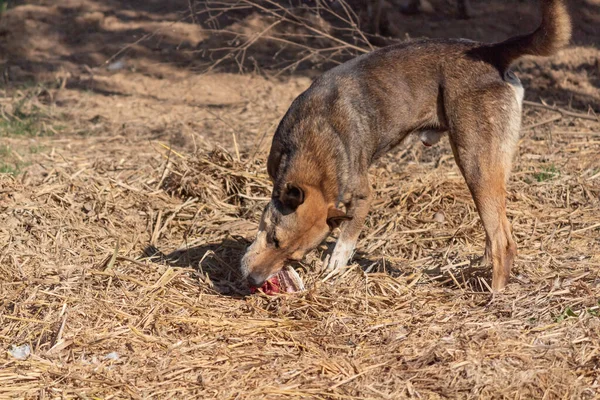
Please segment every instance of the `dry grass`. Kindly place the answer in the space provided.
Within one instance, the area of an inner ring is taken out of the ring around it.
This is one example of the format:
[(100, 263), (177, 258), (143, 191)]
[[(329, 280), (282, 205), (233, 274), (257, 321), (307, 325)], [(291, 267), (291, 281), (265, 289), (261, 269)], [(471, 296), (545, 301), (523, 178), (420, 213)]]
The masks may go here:
[[(33, 354), (26, 360), (16, 360), (6, 351), (1, 354), (0, 397), (39, 398), (442, 398), (593, 398), (599, 396), (600, 330), (600, 224), (599, 123), (536, 108), (527, 108), (521, 149), (510, 185), (510, 215), (521, 252), (508, 291), (494, 298), (487, 292), (488, 270), (476, 265), (483, 248), (483, 233), (474, 207), (445, 142), (429, 150), (410, 143), (378, 164), (372, 175), (377, 198), (353, 264), (337, 282), (323, 282), (318, 270), (324, 247), (310, 255), (300, 269), (309, 290), (301, 295), (251, 296), (236, 281), (237, 262), (254, 230), (270, 186), (264, 171), (264, 154), (201, 149), (192, 157), (155, 142), (113, 136), (53, 138), (54, 149), (41, 155), (25, 176), (0, 175), (0, 263), (1, 285), (0, 342), (7, 351), (11, 345), (30, 344)], [(143, 254), (156, 254), (155, 247), (169, 254), (149, 260)], [(432, 220), (437, 211), (444, 214), (444, 222)]]

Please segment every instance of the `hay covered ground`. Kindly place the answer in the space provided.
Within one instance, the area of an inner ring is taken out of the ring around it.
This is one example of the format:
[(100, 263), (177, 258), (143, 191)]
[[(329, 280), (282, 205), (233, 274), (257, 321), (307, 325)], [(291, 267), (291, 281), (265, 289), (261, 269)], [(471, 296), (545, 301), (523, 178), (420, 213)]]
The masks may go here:
[[(500, 398), (591, 399), (600, 397), (600, 121), (595, 117), (600, 97), (600, 51), (594, 48), (596, 8), (577, 20), (575, 46), (548, 60), (524, 60), (518, 67), (519, 75), (529, 87), (520, 146), (509, 188), (509, 212), (520, 253), (507, 291), (493, 298), (488, 291), (489, 271), (478, 264), (484, 245), (483, 229), (446, 140), (430, 149), (410, 140), (372, 169), (376, 199), (352, 265), (337, 281), (324, 281), (320, 269), (327, 243), (297, 266), (309, 290), (304, 294), (271, 297), (252, 295), (236, 282), (236, 265), (254, 233), (270, 189), (264, 163), (273, 129), (295, 96), (311, 83), (305, 73), (272, 78), (256, 73), (196, 72), (197, 54), (184, 50), (201, 45), (210, 35), (181, 20), (179, 3), (166, 10), (161, 2), (106, 2), (82, 1), (38, 1), (9, 8), (0, 21), (0, 47), (4, 73), (0, 104), (0, 398), (216, 398), (220, 399), (293, 398)], [(515, 28), (483, 13), (483, 3), (473, 2), (481, 14), (469, 22), (419, 15), (434, 35), (446, 24), (486, 38)], [(122, 47), (170, 22), (168, 28), (131, 48), (120, 64), (101, 64)], [(32, 353), (24, 360), (15, 359), (12, 346), (28, 345)], [(262, 28), (250, 18), (232, 29)], [(560, 107), (559, 111), (541, 106), (542, 102)], [(509, 4), (501, 12), (514, 13)]]

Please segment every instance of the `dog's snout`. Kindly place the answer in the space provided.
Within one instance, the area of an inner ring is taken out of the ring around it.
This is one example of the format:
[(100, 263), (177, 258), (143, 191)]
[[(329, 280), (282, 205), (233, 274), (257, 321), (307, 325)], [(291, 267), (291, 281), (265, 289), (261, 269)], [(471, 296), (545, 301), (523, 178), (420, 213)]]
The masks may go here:
[(247, 277), (247, 281), (249, 285), (249, 286), (257, 288), (262, 286), (264, 284), (264, 280), (261, 278), (257, 278), (251, 275)]

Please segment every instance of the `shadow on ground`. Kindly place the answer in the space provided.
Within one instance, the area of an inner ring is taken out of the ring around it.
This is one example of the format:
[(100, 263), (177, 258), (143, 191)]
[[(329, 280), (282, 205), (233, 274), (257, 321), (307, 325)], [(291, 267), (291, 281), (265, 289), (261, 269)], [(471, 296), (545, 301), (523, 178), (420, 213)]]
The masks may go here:
[(456, 267), (450, 267), (444, 257), (442, 253), (436, 254), (432, 253), (428, 265), (424, 266), (417, 271), (413, 268), (408, 268), (383, 257), (374, 258), (363, 252), (357, 251), (353, 257), (353, 261), (360, 265), (365, 273), (386, 273), (393, 277), (408, 277), (423, 280), (429, 280), (442, 286), (447, 287), (453, 290), (466, 290), (472, 292), (488, 293), (490, 291), (492, 279), (492, 273), (491, 266), (483, 265), (483, 257), (476, 257), (469, 260), (467, 265)]
[(193, 269), (200, 273), (200, 279), (207, 277), (210, 281), (214, 290), (221, 294), (236, 297), (242, 297), (249, 294), (247, 287), (240, 281), (239, 268), (241, 259), (246, 248), (249, 243), (241, 237), (236, 237), (229, 239), (225, 239), (220, 242), (210, 243), (177, 250), (167, 254), (162, 253), (157, 247), (151, 245), (145, 248), (144, 256), (154, 262), (163, 263), (173, 266)]
[[(6, 79), (35, 78), (60, 71), (83, 72), (87, 69), (110, 65), (114, 68), (132, 68), (143, 73), (162, 74), (155, 64), (164, 64), (185, 70), (200, 71), (220, 59), (217, 70), (231, 72), (261, 70), (278, 70), (297, 60), (303, 46), (323, 47), (332, 44), (319, 38), (298, 39), (294, 36), (310, 36), (290, 25), (272, 28), (269, 13), (252, 7), (235, 7), (225, 11), (222, 4), (210, 1), (116, 0), (83, 0), (76, 2), (41, 0), (32, 4), (9, 2), (11, 6), (0, 20), (0, 62)], [(386, 1), (383, 23), (387, 37), (378, 38), (377, 44), (387, 44), (408, 38), (435, 37), (460, 37), (483, 41), (498, 41), (530, 30), (539, 20), (537, 2), (507, 1), (473, 1), (474, 16), (468, 20), (457, 19), (454, 1), (431, 0), (436, 12), (413, 15), (401, 14), (399, 1)], [(600, 41), (600, 4), (592, 0), (574, 0), (570, 2), (574, 23), (573, 42), (578, 45), (595, 47)], [(344, 21), (328, 12), (321, 12), (320, 17), (328, 26), (319, 28), (338, 39), (353, 45), (368, 47)], [(331, 60), (309, 57), (288, 72), (312, 75), (336, 64), (328, 61), (342, 61), (356, 52), (331, 52)], [(315, 1), (280, 1), (281, 6), (312, 22), (308, 9)], [(348, 0), (361, 27), (368, 28), (369, 22), (367, 2)], [(248, 45), (243, 57), (221, 58), (254, 34), (257, 38)], [(260, 40), (260, 34), (265, 30), (288, 37), (287, 43)], [(105, 62), (124, 59), (122, 66)]]

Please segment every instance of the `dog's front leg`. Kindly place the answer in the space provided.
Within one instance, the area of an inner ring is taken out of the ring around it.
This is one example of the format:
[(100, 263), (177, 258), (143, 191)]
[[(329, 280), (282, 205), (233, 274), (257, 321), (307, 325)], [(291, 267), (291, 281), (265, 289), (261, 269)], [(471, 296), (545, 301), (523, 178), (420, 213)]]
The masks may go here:
[(365, 180), (365, 184), (352, 196), (350, 202), (346, 205), (347, 213), (353, 219), (343, 222), (341, 227), (341, 231), (331, 256), (326, 266), (326, 271), (330, 272), (337, 269), (345, 267), (350, 259), (352, 255), (369, 210), (372, 197), (371, 196), (370, 185)]

